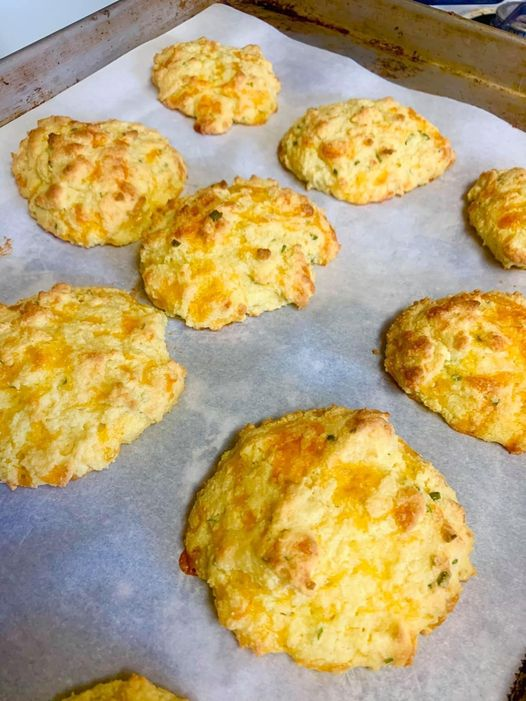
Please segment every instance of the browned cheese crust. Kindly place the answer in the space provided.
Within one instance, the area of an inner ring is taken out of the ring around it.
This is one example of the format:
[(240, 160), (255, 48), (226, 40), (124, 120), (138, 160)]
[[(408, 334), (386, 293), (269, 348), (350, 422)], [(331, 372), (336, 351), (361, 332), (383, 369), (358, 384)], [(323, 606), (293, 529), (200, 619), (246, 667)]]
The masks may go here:
[(456, 430), (485, 440), (501, 443), (509, 452), (520, 453), (526, 450), (526, 300), (521, 293), (487, 292), (474, 291), (469, 293), (465, 292), (437, 300), (426, 298), (415, 303), (399, 315), (388, 331), (384, 366), (404, 391), (434, 411), (440, 413), (450, 426)]

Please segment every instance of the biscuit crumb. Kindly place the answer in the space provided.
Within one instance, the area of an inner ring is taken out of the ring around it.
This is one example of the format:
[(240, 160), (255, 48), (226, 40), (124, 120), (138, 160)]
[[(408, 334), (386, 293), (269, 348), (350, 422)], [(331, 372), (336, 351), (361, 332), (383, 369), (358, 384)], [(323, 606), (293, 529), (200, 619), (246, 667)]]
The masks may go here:
[(0, 257), (9, 255), (12, 251), (12, 241), (10, 238), (4, 237), (4, 240), (2, 244), (0, 244)]

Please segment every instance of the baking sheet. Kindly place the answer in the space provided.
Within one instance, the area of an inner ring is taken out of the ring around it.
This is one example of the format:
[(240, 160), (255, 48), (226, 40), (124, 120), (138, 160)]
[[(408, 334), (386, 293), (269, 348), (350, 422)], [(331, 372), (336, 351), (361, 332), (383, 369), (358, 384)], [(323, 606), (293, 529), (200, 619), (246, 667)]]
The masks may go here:
[[(302, 192), (303, 188), (278, 162), (275, 149), (282, 134), (307, 107), (349, 98), (392, 96), (422, 112), (450, 138), (457, 153), (457, 163), (434, 183), (386, 203), (355, 208), (312, 190), (310, 197), (326, 210), (343, 246), (331, 266), (317, 269), (317, 292), (305, 310), (288, 307), (215, 332), (188, 330), (180, 320), (168, 321), (168, 345), (172, 356), (188, 368), (186, 389), (172, 413), (127, 447), (111, 467), (61, 489), (15, 490), (0, 486), (0, 700), (44, 701), (77, 687), (133, 669), (194, 701), (424, 700), (504, 699), (523, 651), (526, 589), (524, 456), (510, 456), (501, 448), (454, 432), (437, 416), (406, 397), (381, 369), (381, 357), (374, 354), (392, 317), (415, 299), (480, 288), (525, 291), (526, 272), (502, 270), (465, 224), (463, 194), (482, 169), (526, 165), (526, 135), (490, 114), (454, 101), (404, 89), (373, 75), (349, 59), (290, 40), (263, 22), (217, 4), (165, 35), (138, 48), (87, 79), (0, 130), (0, 235), (13, 239), (12, 254), (0, 258), (0, 299), (8, 304), (61, 281), (82, 285), (112, 285), (131, 290), (138, 282), (137, 247), (81, 249), (44, 234), (30, 218), (10, 176), (10, 153), (40, 116), (62, 113), (81, 120), (116, 118), (140, 121), (166, 134), (188, 163), (187, 193), (225, 177), (267, 175)], [(360, 668), (338, 676), (302, 669), (282, 654), (258, 657), (238, 646), (232, 634), (218, 624), (206, 584), (181, 574), (178, 564), (185, 518), (196, 491), (238, 429), (246, 423), (298, 409), (333, 404), (388, 410), (399, 435), (440, 469), (457, 492), (476, 537), (474, 559), (479, 575), (468, 583), (456, 609), (446, 622), (421, 642), (413, 666), (374, 672)], [(225, 136), (205, 137), (193, 132), (193, 121), (162, 107), (148, 78), (154, 52), (173, 42), (203, 35), (234, 45), (260, 44), (282, 82), (279, 112), (262, 128), (236, 126)]]

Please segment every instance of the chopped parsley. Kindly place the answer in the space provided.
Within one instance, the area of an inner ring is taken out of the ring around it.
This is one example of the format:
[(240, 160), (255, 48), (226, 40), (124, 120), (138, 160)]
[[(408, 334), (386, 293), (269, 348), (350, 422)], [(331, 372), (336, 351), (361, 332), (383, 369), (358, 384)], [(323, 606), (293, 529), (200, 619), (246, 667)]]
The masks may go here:
[(319, 640), (323, 632), (323, 626), (321, 626), (317, 631), (316, 636), (318, 640)]
[(447, 586), (447, 584), (449, 580), (451, 575), (448, 571), (442, 571), (437, 578), (436, 582), (438, 586)]
[(222, 213), (215, 209), (209, 213), (209, 217), (215, 222), (222, 218)]
[(334, 175), (338, 175), (338, 170), (335, 168), (333, 168), (333, 171), (332, 171)]
[(286, 250), (287, 246), (284, 244), (283, 244), (281, 249), (281, 253), (282, 253)]
[(336, 436), (332, 434), (328, 434), (326, 437), (326, 440), (329, 441), (334, 441), (336, 440)]
[(430, 498), (434, 501), (440, 500), (441, 496), (441, 493), (437, 491), (435, 491), (429, 493)]
[(452, 562), (453, 566), (454, 565), (458, 563), (458, 559), (456, 557)]
[(392, 663), (394, 658), (392, 657), (388, 657), (390, 658), (385, 658), (384, 661), (385, 664), (389, 664)]
[(177, 247), (181, 245), (181, 242), (174, 238), (174, 239), (171, 240), (171, 244), (173, 247)]

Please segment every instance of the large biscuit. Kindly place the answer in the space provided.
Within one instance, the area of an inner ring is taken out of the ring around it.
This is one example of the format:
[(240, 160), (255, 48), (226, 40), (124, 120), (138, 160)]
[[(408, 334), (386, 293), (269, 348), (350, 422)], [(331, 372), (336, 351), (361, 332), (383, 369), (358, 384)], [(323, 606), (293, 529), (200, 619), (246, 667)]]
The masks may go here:
[(278, 308), (291, 302), (303, 308), (315, 290), (311, 263), (326, 264), (337, 254), (339, 247), (334, 231), (321, 210), (304, 196), (282, 187), (272, 180), (253, 177), (248, 180), (236, 178), (230, 187), (223, 181), (201, 190), (176, 204), (169, 224), (144, 237), (140, 255), (140, 265), (146, 291), (153, 303), (171, 315), (179, 315), (190, 327), (218, 329), (225, 325)]
[(512, 294), (496, 291), (484, 293), (476, 291), (469, 293), (464, 292), (437, 300), (425, 299), (416, 302), (398, 316), (388, 331), (385, 355), (385, 367), (404, 391), (432, 410), (441, 414), (448, 424), (458, 431), (486, 440), (501, 443), (509, 452), (518, 453), (526, 451), (526, 298), (518, 292)]
[(526, 268), (526, 168), (513, 168), (508, 170), (492, 170), (482, 173), (467, 194), (469, 220), (485, 243), (506, 269), (514, 266)]
[(131, 442), (149, 425), (160, 420), (176, 401), (183, 388), (185, 370), (169, 358), (164, 339), (166, 316), (151, 307), (139, 304), (126, 292), (110, 288), (75, 288), (60, 283), (49, 290), (10, 306), (0, 306), (0, 479), (11, 487), (49, 485), (62, 486), (92, 470), (101, 470), (117, 457), (121, 444)]
[(28, 200), (29, 212), (45, 230), (62, 239), (81, 246), (90, 247), (100, 244), (125, 245), (137, 240), (150, 225), (152, 216), (182, 191), (186, 177), (186, 168), (180, 155), (160, 133), (141, 124), (112, 120), (94, 123), (79, 122), (69, 118), (53, 116), (40, 120), (35, 128), (22, 141), (17, 152), (13, 154), (12, 169), (21, 195)]
[(264, 124), (277, 109), (277, 95), (280, 90), (280, 84), (273, 71), (271, 63), (265, 58), (258, 45), (249, 45), (236, 49), (202, 37), (198, 40), (175, 44), (164, 49), (154, 57), (152, 80), (159, 90), (159, 98), (166, 106), (196, 118), (194, 129), (203, 134), (220, 134), (228, 131), (234, 122), (250, 125)]
[(448, 140), (440, 134), (439, 130), (411, 108), (406, 107), (387, 97), (379, 100), (355, 99), (310, 109), (286, 132), (279, 145), (278, 154), (282, 163), (310, 188), (314, 188), (354, 204), (363, 204), (380, 201), (403, 194), (440, 176), (456, 157)]
[(156, 686), (144, 677), (134, 674), (127, 681), (119, 680), (98, 684), (92, 688), (78, 694), (73, 694), (67, 697), (64, 701), (165, 701), (188, 701), (166, 690)]
[(244, 427), (232, 449), (223, 454), (216, 472), (200, 491), (191, 512), (180, 562), (183, 571), (204, 578), (212, 589), (220, 622), (234, 632), (240, 644), (259, 654), (285, 651), (301, 664), (318, 670), (341, 671), (356, 666), (408, 665), (414, 657), (419, 633), (428, 633), (449, 615), (461, 593), (462, 583), (475, 573), (469, 558), (473, 537), (465, 522), (464, 511), (440, 473), (397, 437), (385, 413), (367, 409), (357, 410), (335, 407), (292, 413), (282, 418)]

